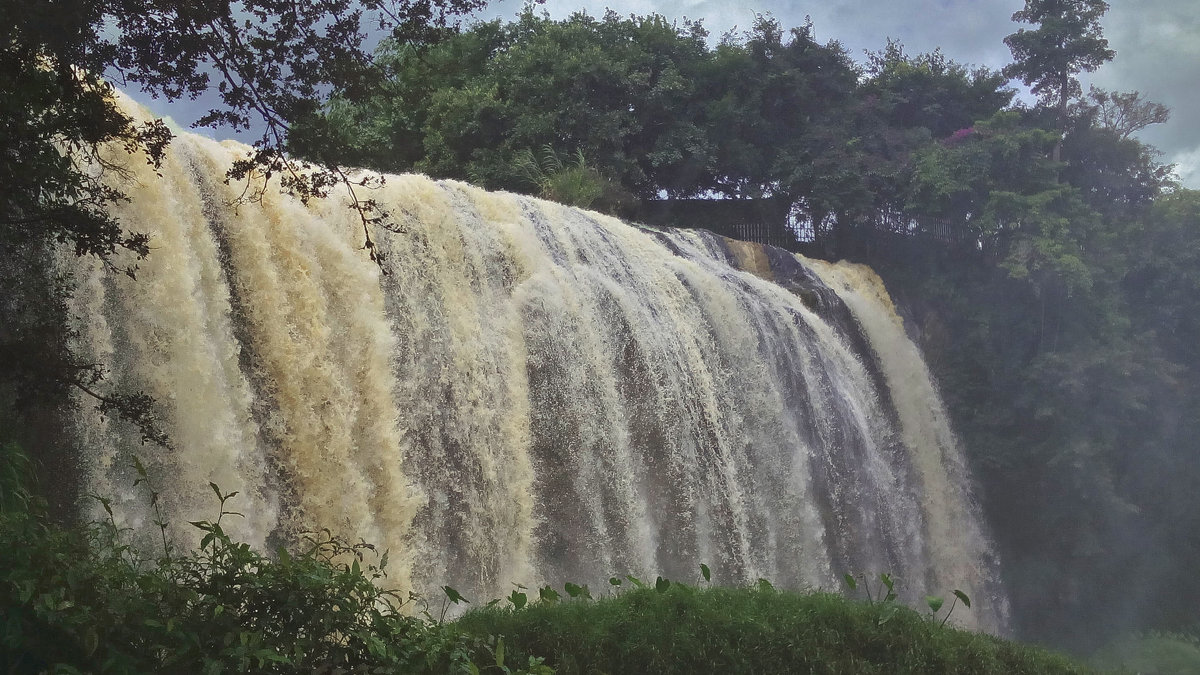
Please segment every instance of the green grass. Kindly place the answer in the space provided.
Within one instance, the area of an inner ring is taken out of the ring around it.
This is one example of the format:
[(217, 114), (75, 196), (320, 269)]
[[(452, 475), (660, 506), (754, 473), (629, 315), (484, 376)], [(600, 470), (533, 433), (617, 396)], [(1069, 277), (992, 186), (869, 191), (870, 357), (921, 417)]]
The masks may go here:
[(663, 593), (647, 587), (601, 600), (535, 604), (516, 611), (498, 606), (472, 611), (455, 622), (466, 633), (502, 636), (510, 659), (516, 663), (535, 653), (562, 675), (577, 673), (921, 673), (984, 673), (1010, 674), (1087, 673), (1093, 671), (1060, 655), (1042, 649), (940, 625), (910, 609), (891, 610), (825, 593), (798, 594), (765, 588), (697, 588), (674, 583)]
[(1193, 675), (1200, 672), (1200, 637), (1189, 634), (1153, 632), (1123, 637), (1097, 652), (1091, 660), (1098, 667), (1107, 668), (1120, 667), (1144, 675)]

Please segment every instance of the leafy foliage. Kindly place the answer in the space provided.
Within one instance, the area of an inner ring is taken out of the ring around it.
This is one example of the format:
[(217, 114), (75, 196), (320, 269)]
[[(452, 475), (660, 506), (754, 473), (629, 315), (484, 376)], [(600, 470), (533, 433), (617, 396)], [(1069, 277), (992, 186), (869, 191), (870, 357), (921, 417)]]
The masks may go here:
[(537, 188), (539, 197), (579, 208), (588, 208), (605, 193), (608, 186), (605, 178), (597, 171), (589, 166), (581, 151), (577, 151), (573, 161), (567, 163), (550, 145), (544, 148), (539, 159), (528, 149), (516, 155), (514, 169), (532, 185)]
[(7, 672), (263, 672), (286, 673), (337, 672), (474, 673), (492, 671), (511, 673), (547, 673), (538, 658), (526, 659), (528, 669), (506, 666), (502, 642), (461, 632), (452, 625), (418, 618), (401, 610), (415, 600), (378, 586), (386, 580), (387, 552), (379, 557), (370, 545), (343, 541), (324, 532), (311, 534), (298, 551), (279, 550), (272, 558), (228, 537), (222, 526), (229, 501), (237, 495), (212, 486), (220, 505), (216, 519), (192, 523), (204, 533), (198, 552), (177, 553), (164, 542), (163, 554), (151, 560), (125, 543), (106, 502), (109, 520), (71, 529), (50, 524), (27, 488), (26, 458), (12, 446), (4, 446), (0, 459), (0, 636), (0, 666)]
[(707, 31), (698, 23), (675, 24), (658, 15), (623, 18), (611, 11), (598, 19), (579, 13), (559, 22), (525, 9), (514, 22), (483, 22), (425, 51), (393, 43), (383, 43), (376, 57), (391, 74), (375, 95), (359, 101), (336, 100), (314, 124), (343, 129), (343, 161), (389, 171), (415, 170), (441, 177), (467, 178), (485, 187), (548, 194), (547, 175), (578, 185), (585, 171), (547, 171), (545, 165), (569, 153), (582, 153), (592, 171), (612, 186), (592, 206), (617, 214), (636, 215), (631, 198), (718, 196), (737, 199), (784, 198), (817, 227), (849, 228), (882, 206), (898, 204), (910, 153), (917, 147), (995, 113), (1012, 99), (1003, 77), (987, 70), (967, 70), (936, 53), (910, 57), (894, 42), (863, 72), (836, 42), (817, 43), (811, 24), (786, 30), (776, 20), (760, 15), (747, 33), (726, 35), (714, 48), (706, 44)]
[(456, 623), (468, 633), (503, 635), (508, 656), (519, 660), (528, 654), (542, 655), (556, 672), (755, 673), (785, 672), (828, 673), (919, 673), (942, 672), (1002, 673), (1083, 673), (1091, 671), (1061, 656), (987, 636), (944, 627), (894, 602), (870, 605), (827, 594), (796, 594), (767, 587), (698, 589), (675, 581), (662, 591), (634, 588), (616, 597), (563, 603), (536, 603), (518, 611), (497, 606), (469, 612)]

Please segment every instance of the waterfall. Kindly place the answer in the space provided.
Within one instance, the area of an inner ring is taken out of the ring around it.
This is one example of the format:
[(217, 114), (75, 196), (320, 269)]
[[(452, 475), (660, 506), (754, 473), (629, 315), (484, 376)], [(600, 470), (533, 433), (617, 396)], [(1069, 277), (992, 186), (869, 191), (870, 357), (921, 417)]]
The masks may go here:
[(747, 583), (763, 577), (782, 587), (837, 589), (843, 573), (892, 573), (909, 603), (959, 587), (976, 598), (974, 610), (954, 614), (966, 626), (1003, 632), (1007, 610), (959, 450), (920, 352), (907, 336), (880, 280), (867, 268), (823, 263), (698, 231), (653, 230), (548, 202), (413, 175), (391, 176), (372, 195), (390, 215), (392, 227), (373, 231), (387, 274), (366, 257), (360, 218), (338, 194), (306, 204), (268, 189), (260, 203), (236, 203), (246, 186), (224, 183), (225, 170), (246, 148), (185, 133), (175, 138), (159, 176), (137, 159), (118, 218), (153, 238), (135, 281), (64, 256), (78, 286), (70, 308), (79, 323), (78, 352), (108, 366), (114, 385), (151, 394), (174, 447), (138, 446), (136, 431), (79, 406), (77, 428), (86, 491), (109, 496), (124, 524), (145, 532), (151, 517), (130, 465), (135, 454), (145, 463), (177, 542), (195, 543), (188, 521), (216, 517), (217, 503), (207, 483), (238, 492), (228, 529), (255, 546), (270, 549), (322, 528), (390, 550), (389, 583), (426, 592), (448, 583), (476, 601), (506, 595), (514, 584), (605, 583), (612, 574), (694, 581), (705, 562), (718, 583)]

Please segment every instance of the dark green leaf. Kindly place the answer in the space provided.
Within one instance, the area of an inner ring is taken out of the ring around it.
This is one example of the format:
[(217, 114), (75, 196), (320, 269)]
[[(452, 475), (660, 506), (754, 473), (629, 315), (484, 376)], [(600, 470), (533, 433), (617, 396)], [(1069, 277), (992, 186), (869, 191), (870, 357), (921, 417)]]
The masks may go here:
[(469, 603), (469, 600), (465, 599), (457, 590), (447, 585), (442, 587), (442, 590), (450, 601), (455, 604), (464, 603), (462, 602)]
[(960, 590), (956, 589), (952, 592), (958, 599), (962, 601), (967, 608), (971, 608), (971, 602), (969, 596)]
[(508, 599), (512, 604), (514, 609), (521, 610), (527, 603), (527, 595), (514, 589), (508, 598)]

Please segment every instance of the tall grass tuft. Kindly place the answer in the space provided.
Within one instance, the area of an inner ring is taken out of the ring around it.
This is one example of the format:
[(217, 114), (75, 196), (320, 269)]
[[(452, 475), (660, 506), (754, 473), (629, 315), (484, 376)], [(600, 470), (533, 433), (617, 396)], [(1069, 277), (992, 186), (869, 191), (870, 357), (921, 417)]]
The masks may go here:
[(566, 160), (549, 144), (542, 149), (540, 157), (536, 157), (532, 150), (526, 149), (515, 157), (514, 166), (516, 173), (538, 189), (538, 197), (581, 208), (588, 208), (605, 193), (607, 180), (600, 172), (588, 165), (582, 152), (578, 150), (570, 161)]

